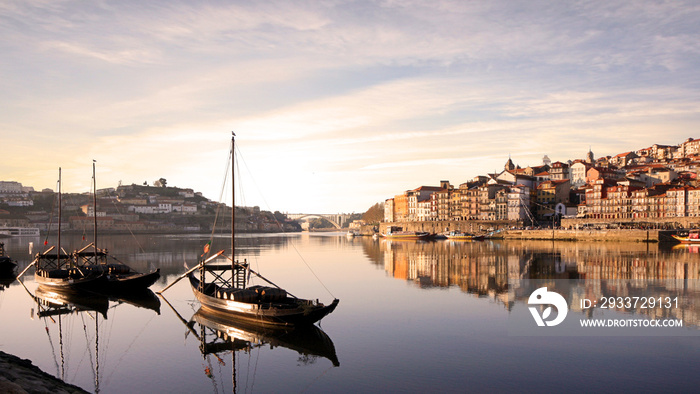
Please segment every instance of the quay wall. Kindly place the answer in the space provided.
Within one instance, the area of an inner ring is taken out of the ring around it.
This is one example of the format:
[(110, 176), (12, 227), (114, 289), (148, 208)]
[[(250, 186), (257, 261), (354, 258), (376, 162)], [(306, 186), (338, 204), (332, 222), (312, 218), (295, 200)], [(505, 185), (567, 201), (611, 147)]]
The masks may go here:
[(535, 240), (557, 240), (599, 242), (601, 241), (612, 242), (675, 242), (670, 234), (675, 234), (676, 230), (611, 229), (589, 229), (583, 230), (541, 229), (539, 230), (507, 230), (502, 233), (502, 239)]
[(667, 218), (663, 218), (643, 219), (645, 218), (609, 219), (581, 218), (561, 218), (561, 228), (580, 228), (584, 226), (609, 226), (645, 227), (661, 229), (681, 229), (696, 228), (700, 227), (700, 217), (671, 217)]
[(516, 221), (492, 221), (468, 220), (466, 221), (424, 221), (402, 222), (390, 223), (392, 222), (382, 222), (379, 226), (379, 233), (385, 233), (388, 226), (400, 226), (406, 231), (420, 231), (432, 233), (442, 233), (448, 231), (456, 231), (480, 234), (513, 227), (523, 227), (522, 222)]
[(597, 229), (593, 228), (587, 229), (539, 229), (525, 230), (521, 229), (515, 230), (510, 228), (521, 227), (522, 223), (507, 221), (432, 221), (428, 222), (413, 222), (379, 223), (379, 233), (385, 233), (388, 226), (399, 226), (408, 231), (423, 231), (433, 233), (442, 233), (446, 231), (463, 231), (478, 234), (482, 234), (498, 230), (503, 230), (494, 235), (494, 238), (520, 240), (556, 240), (596, 242), (600, 241), (621, 242), (675, 242), (671, 235), (678, 232), (674, 230), (652, 229)]

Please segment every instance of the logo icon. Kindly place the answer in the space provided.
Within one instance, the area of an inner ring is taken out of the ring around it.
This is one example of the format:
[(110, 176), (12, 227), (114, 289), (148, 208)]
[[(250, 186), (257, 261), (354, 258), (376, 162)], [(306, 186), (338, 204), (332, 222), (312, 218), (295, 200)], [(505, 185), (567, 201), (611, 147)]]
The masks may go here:
[[(537, 307), (533, 306), (529, 307), (529, 309), (538, 326), (555, 326), (561, 323), (565, 318), (568, 312), (568, 306), (566, 300), (559, 293), (547, 291), (547, 287), (541, 287), (534, 291), (530, 296), (528, 300), (528, 305), (548, 305), (543, 311), (541, 316)], [(552, 305), (556, 308), (557, 314), (555, 319), (549, 321), (545, 320), (552, 314)]]

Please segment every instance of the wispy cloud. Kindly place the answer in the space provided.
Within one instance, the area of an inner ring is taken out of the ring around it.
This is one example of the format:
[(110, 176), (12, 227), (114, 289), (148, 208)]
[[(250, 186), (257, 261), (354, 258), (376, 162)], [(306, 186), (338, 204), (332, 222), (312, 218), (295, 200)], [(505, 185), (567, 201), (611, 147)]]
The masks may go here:
[(677, 143), (692, 135), (699, 114), (700, 6), (692, 2), (607, 2), (493, 1), (489, 2), (388, 0), (384, 1), (274, 1), (195, 4), (187, 1), (103, 2), (12, 0), (0, 3), (0, 89), (0, 127), (11, 142), (7, 163), (2, 167), (4, 175), (39, 188), (53, 186), (57, 165), (80, 172), (86, 158), (97, 158), (105, 183), (150, 181), (164, 176), (172, 185), (191, 186), (214, 198), (220, 182), (211, 180), (221, 166), (230, 130), (237, 132), (249, 164), (274, 210), (333, 210), (366, 208), (378, 196), (391, 196), (417, 184), (446, 178), (456, 183), (502, 167), (509, 154), (521, 165), (537, 165), (545, 153), (557, 161), (584, 156), (590, 146), (598, 154), (610, 154), (656, 143)]

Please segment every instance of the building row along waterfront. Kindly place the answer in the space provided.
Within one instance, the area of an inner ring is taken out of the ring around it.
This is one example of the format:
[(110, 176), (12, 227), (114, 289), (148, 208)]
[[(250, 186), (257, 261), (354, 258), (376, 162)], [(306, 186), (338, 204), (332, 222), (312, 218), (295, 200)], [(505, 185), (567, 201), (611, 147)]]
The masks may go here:
[(455, 186), (445, 179), (437, 186), (422, 186), (404, 192), (386, 200), (384, 207), (384, 222), (489, 220), (494, 221), (510, 220), (531, 223), (565, 217), (611, 220), (653, 219), (687, 217), (700, 217), (700, 182), (697, 175), (700, 170), (700, 140), (691, 138), (677, 145), (657, 145), (616, 155), (596, 158), (591, 150), (581, 159), (553, 162), (545, 155), (541, 165), (520, 168), (509, 158), (501, 172), (479, 176)]

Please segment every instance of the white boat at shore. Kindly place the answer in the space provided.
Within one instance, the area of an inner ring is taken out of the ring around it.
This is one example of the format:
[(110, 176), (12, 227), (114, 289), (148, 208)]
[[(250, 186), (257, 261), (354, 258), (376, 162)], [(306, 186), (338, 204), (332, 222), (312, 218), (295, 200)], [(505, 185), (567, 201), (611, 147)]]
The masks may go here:
[(0, 235), (3, 235), (11, 237), (40, 237), (40, 231), (38, 228), (24, 227), (0, 227)]

